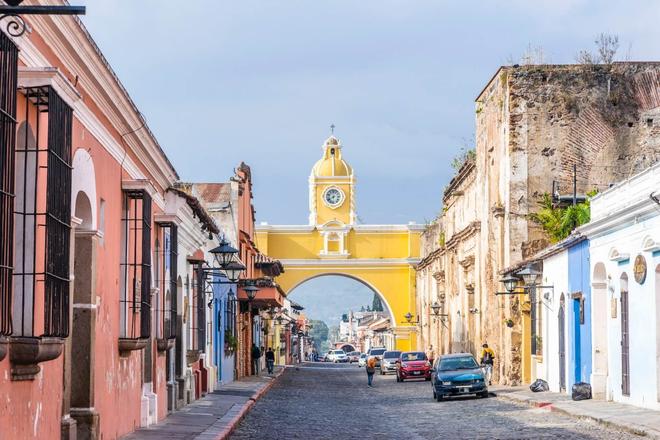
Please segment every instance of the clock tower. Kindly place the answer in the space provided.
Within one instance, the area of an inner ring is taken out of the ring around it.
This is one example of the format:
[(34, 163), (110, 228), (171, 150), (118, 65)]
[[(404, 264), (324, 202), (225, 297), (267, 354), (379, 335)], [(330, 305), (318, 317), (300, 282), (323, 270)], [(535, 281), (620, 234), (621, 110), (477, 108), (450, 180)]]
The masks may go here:
[(313, 167), (309, 179), (309, 224), (318, 227), (346, 227), (354, 224), (356, 219), (354, 190), (355, 180), (352, 168), (342, 159), (342, 144), (333, 134), (322, 145), (323, 156)]

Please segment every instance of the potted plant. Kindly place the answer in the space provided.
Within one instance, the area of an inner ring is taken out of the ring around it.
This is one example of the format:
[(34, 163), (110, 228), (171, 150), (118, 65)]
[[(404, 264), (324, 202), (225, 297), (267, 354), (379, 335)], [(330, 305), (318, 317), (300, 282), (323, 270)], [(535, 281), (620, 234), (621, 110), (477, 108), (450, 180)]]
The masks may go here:
[(225, 331), (225, 351), (232, 352), (236, 350), (238, 344), (238, 340), (237, 339), (231, 332), (227, 331)]

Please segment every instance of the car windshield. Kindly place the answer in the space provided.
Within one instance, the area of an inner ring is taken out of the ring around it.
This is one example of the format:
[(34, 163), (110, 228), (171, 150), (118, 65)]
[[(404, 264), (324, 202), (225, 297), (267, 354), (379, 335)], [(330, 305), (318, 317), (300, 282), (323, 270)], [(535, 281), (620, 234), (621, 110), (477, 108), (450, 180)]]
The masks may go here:
[(385, 351), (385, 349), (373, 349), (370, 351), (370, 355), (382, 355)]
[(368, 356), (366, 354), (362, 354), (361, 353), (360, 358), (365, 358)]
[(458, 370), (465, 369), (475, 369), (479, 367), (475, 360), (472, 356), (467, 356), (463, 357), (456, 357), (444, 359), (440, 360), (439, 370), (442, 371)]
[(427, 356), (422, 352), (410, 352), (406, 353), (403, 353), (401, 356), (402, 361), (422, 361), (427, 360)]
[(387, 359), (398, 359), (401, 354), (401, 352), (399, 351), (386, 351), (385, 353), (384, 351), (383, 357)]
[(334, 354), (341, 355), (345, 354), (344, 351), (340, 350), (336, 350), (335, 349)]

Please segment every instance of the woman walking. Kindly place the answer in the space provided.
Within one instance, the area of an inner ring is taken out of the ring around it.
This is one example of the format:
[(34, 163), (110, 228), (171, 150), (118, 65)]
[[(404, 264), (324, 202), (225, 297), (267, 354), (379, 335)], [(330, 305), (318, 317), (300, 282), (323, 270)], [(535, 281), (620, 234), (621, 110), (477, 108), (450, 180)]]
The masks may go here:
[(369, 357), (366, 363), (366, 370), (368, 378), (368, 385), (369, 387), (373, 387), (372, 383), (373, 381), (373, 377), (375, 373), (376, 369), (376, 359), (374, 356), (370, 356), (372, 357)]

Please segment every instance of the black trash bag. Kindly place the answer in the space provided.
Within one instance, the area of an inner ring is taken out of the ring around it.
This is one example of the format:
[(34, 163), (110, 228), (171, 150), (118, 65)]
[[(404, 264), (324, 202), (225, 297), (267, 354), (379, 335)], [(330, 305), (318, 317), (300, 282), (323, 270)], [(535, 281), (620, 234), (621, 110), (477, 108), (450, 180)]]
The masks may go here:
[(591, 385), (587, 383), (583, 382), (579, 382), (574, 384), (572, 388), (572, 400), (577, 401), (586, 400), (592, 398), (592, 392)]
[(548, 383), (544, 380), (540, 379), (535, 380), (530, 386), (530, 390), (533, 392), (541, 392), (548, 391), (549, 389)]

